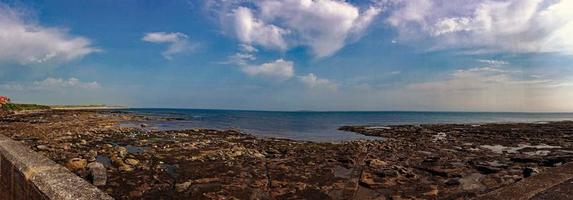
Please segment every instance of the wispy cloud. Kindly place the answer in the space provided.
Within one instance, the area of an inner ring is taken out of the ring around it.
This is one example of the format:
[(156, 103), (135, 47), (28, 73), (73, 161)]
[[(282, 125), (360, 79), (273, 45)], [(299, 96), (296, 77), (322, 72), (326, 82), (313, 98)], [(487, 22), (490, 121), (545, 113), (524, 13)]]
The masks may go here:
[(89, 54), (100, 51), (97, 48), (93, 47), (90, 40), (84, 37), (74, 36), (70, 35), (66, 29), (42, 26), (35, 22), (30, 20), (26, 14), (16, 9), (0, 3), (0, 63), (35, 64), (52, 62), (57, 63), (65, 62), (81, 58)]
[(562, 80), (547, 78), (541, 75), (531, 74), (513, 70), (496, 67), (478, 67), (469, 69), (457, 70), (453, 72), (446, 77), (436, 80), (410, 84), (405, 87), (402, 96), (408, 96), (403, 99), (419, 99), (419, 104), (444, 108), (448, 108), (476, 110), (499, 110), (530, 111), (568, 109), (573, 109), (573, 104), (565, 100), (573, 97), (573, 87)]
[(64, 91), (72, 89), (89, 90), (100, 89), (101, 87), (99, 83), (94, 81), (92, 82), (85, 82), (73, 77), (67, 79), (49, 77), (40, 81), (36, 81), (29, 83), (14, 83), (0, 84), (0, 90), (11, 91), (36, 91), (40, 90), (49, 91)]
[(507, 65), (510, 64), (506, 61), (500, 60), (495, 60), (481, 59), (476, 60), (481, 63), (485, 63), (486, 64), (496, 66), (503, 65)]
[(172, 33), (162, 32), (153, 32), (151, 33), (146, 33), (142, 39), (144, 41), (154, 43), (164, 43), (168, 44), (168, 48), (162, 52), (163, 57), (171, 61), (173, 55), (187, 51), (193, 50), (197, 46), (190, 43), (187, 35), (182, 33), (176, 32)]

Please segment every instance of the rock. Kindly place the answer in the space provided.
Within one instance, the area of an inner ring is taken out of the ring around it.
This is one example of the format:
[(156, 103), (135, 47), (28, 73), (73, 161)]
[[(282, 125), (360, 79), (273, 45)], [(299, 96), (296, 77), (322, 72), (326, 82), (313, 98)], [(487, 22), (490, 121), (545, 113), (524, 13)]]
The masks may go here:
[(220, 181), (220, 179), (218, 178), (202, 178), (200, 179), (194, 180), (193, 182), (198, 184), (202, 184), (214, 182)]
[(439, 167), (417, 167), (417, 169), (428, 172), (429, 173), (434, 176), (437, 176), (448, 177), (449, 174), (448, 171)]
[(438, 196), (439, 190), (438, 191), (438, 186), (434, 185), (431, 185), (430, 187), (430, 191), (429, 191), (425, 193), (422, 194), (425, 196)]
[(477, 170), (481, 173), (484, 174), (489, 174), (496, 173), (502, 170), (501, 168), (491, 166), (483, 164), (475, 164), (474, 167)]
[(81, 145), (85, 145), (89, 143), (85, 140), (81, 140), (80, 143)]
[(564, 163), (566, 163), (572, 160), (573, 160), (573, 156), (569, 155), (557, 155), (559, 156), (554, 156), (544, 157), (544, 158), (541, 163), (544, 166), (554, 167)]
[(435, 135), (433, 135), (432, 139), (432, 143), (433, 141), (434, 143), (440, 141), (446, 140), (447, 134), (443, 132), (440, 132)]
[(125, 160), (125, 163), (130, 165), (135, 166), (139, 164), (139, 160), (133, 159), (128, 158), (128, 159)]
[(486, 189), (485, 184), (484, 186), (481, 182), (485, 176), (479, 173), (473, 173), (460, 179), (459, 180), (460, 183), (463, 190), (468, 191), (482, 191)]
[(381, 169), (383, 170), (378, 170), (374, 173), (377, 173), (375, 174), (381, 177), (395, 177), (399, 176), (399, 172), (393, 169)]
[(367, 160), (368, 165), (373, 168), (380, 168), (388, 165), (388, 163), (384, 161), (377, 159), (369, 159), (371, 160)]
[(375, 181), (373, 175), (367, 172), (363, 172), (360, 179), (360, 184), (361, 184), (367, 187), (371, 188), (375, 188), (381, 184)]
[(120, 166), (118, 169), (123, 172), (130, 172), (134, 170), (130, 165), (125, 164), (125, 165)]
[(116, 156), (112, 156), (114, 157), (111, 157), (111, 163), (116, 167), (120, 167), (126, 164), (125, 163), (121, 158), (120, 158)]
[(523, 177), (526, 178), (539, 173), (539, 172), (538, 168), (528, 167), (527, 167), (523, 169)]
[(460, 179), (458, 178), (453, 178), (446, 180), (444, 183), (445, 185), (450, 186), (460, 185), (461, 183), (460, 184)]
[(144, 127), (148, 127), (150, 125), (143, 123), (139, 125), (143, 128)]
[(48, 151), (50, 148), (48, 146), (44, 145), (40, 145), (36, 146), (37, 149), (41, 151)]
[(188, 181), (183, 183), (177, 184), (176, 185), (176, 191), (179, 192), (183, 192), (187, 190), (192, 184), (192, 181)]
[(89, 159), (87, 160), (91, 162), (95, 161), (98, 154), (96, 150), (90, 150), (86, 156)]
[(411, 168), (407, 168), (403, 166), (399, 165), (395, 165), (394, 167), (393, 165), (393, 169), (397, 170), (399, 173), (400, 174), (407, 178), (416, 178), (417, 176), (412, 170)]
[(116, 146), (118, 147), (115, 147), (116, 154), (120, 157), (123, 158), (128, 154), (128, 152), (127, 148), (120, 146)]
[(253, 157), (258, 158), (265, 158), (265, 155), (257, 151), (258, 152), (253, 152), (252, 155)]
[(433, 155), (426, 157), (423, 162), (428, 162), (430, 163), (439, 161), (440, 157), (436, 155)]
[(522, 179), (522, 177), (518, 175), (506, 175), (502, 177), (501, 178), (502, 184), (505, 185), (509, 185), (514, 183)]
[(89, 170), (89, 174), (93, 185), (98, 186), (102, 186), (106, 185), (107, 179), (107, 173), (106, 169), (103, 164), (102, 164), (98, 162), (92, 162), (87, 165), (87, 167)]
[(71, 148), (71, 144), (69, 143), (63, 143), (60, 147), (61, 149), (66, 150), (70, 150)]
[(84, 169), (85, 168), (87, 164), (87, 160), (79, 158), (71, 158), (65, 165), (65, 167), (72, 171)]
[(542, 162), (542, 161), (541, 157), (532, 156), (522, 155), (517, 155), (519, 156), (512, 157), (510, 160), (514, 162), (523, 163), (538, 163)]

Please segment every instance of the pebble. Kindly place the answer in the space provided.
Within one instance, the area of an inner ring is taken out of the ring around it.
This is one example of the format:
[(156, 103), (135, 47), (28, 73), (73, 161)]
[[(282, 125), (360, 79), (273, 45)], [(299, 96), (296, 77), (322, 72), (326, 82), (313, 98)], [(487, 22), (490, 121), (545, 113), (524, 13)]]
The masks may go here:
[(139, 160), (133, 159), (132, 159), (129, 158), (125, 160), (125, 163), (130, 165), (134, 166), (139, 164)]
[(46, 145), (39, 145), (35, 147), (37, 148), (37, 149), (41, 151), (48, 151), (50, 148)]
[(114, 148), (116, 149), (115, 150), (118, 156), (123, 158), (127, 155), (128, 151), (126, 147), (118, 146)]
[(87, 160), (79, 158), (73, 158), (69, 160), (68, 161), (65, 165), (65, 167), (72, 171), (84, 169), (85, 168), (87, 164)]
[(124, 164), (119, 167), (118, 168), (120, 171), (125, 172), (130, 172), (134, 170), (134, 168), (129, 165), (125, 164)]
[(183, 192), (185, 191), (191, 186), (192, 182), (193, 181), (188, 181), (183, 183), (177, 184), (176, 185), (176, 191), (179, 192)]

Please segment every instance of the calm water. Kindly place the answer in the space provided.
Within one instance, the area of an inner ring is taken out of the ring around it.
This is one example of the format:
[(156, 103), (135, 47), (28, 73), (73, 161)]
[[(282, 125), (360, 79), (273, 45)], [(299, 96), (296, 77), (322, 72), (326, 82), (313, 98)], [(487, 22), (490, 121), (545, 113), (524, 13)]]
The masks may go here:
[(476, 123), (499, 122), (529, 122), (573, 120), (573, 113), (487, 113), (453, 112), (290, 112), (256, 111), (216, 110), (190, 109), (126, 109), (126, 111), (144, 115), (181, 118), (185, 120), (151, 122), (150, 125), (162, 130), (173, 130), (193, 128), (238, 129), (262, 137), (275, 137), (299, 140), (322, 141), (339, 141), (361, 139), (376, 139), (371, 137), (340, 131), (336, 128), (345, 125), (367, 125), (376, 126), (406, 124), (451, 123)]

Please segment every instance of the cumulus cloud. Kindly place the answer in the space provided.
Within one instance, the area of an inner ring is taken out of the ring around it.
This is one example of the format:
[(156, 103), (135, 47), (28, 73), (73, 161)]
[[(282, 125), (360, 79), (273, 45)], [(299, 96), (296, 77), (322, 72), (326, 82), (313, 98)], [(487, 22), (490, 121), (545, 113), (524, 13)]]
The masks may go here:
[(287, 33), (287, 31), (279, 27), (264, 22), (254, 17), (252, 11), (248, 8), (244, 7), (240, 7), (235, 10), (234, 16), (235, 18), (235, 28), (236, 34), (239, 40), (244, 43), (260, 45), (267, 48), (285, 49), (288, 46), (283, 38), (283, 34)]
[(434, 39), (433, 49), (458, 48), (467, 49), (469, 53), (506, 52), (518, 53), (541, 52), (556, 52), (569, 54), (573, 53), (573, 40), (570, 36), (573, 32), (573, 12), (570, 11), (573, 6), (573, 1), (567, 0), (506, 0), (494, 1), (484, 0), (462, 1), (432, 0), (393, 0), (394, 8), (387, 20), (390, 25), (398, 29), (401, 40), (412, 40), (430, 38)]
[(307, 74), (309, 75), (300, 76), (298, 77), (300, 81), (304, 84), (309, 88), (313, 89), (317, 88), (318, 89), (325, 89), (333, 91), (335, 91), (338, 89), (338, 85), (335, 83), (327, 79), (323, 79), (319, 78), (314, 74), (312, 73)]
[(241, 70), (245, 73), (251, 76), (257, 76), (276, 80), (281, 81), (288, 80), (294, 76), (294, 66), (293, 62), (281, 59), (271, 62), (265, 63), (258, 65), (245, 65), (241, 66)]
[(176, 32), (172, 33), (162, 32), (152, 32), (150, 33), (146, 33), (142, 39), (144, 41), (154, 43), (164, 43), (168, 44), (168, 48), (161, 53), (165, 58), (170, 60), (174, 54), (176, 54), (191, 50), (196, 47), (190, 43), (187, 35), (182, 33)]
[(261, 46), (265, 48), (283, 50), (294, 47), (301, 46), (309, 47), (316, 57), (325, 57), (333, 54), (343, 47), (350, 41), (357, 39), (371, 23), (376, 16), (381, 12), (381, 8), (374, 6), (363, 9), (346, 1), (326, 0), (287, 0), (273, 1), (269, 0), (257, 1), (232, 1), (212, 0), (205, 4), (214, 9), (218, 10), (224, 24), (231, 22), (236, 37), (243, 43)]
[(14, 63), (26, 65), (30, 64), (54, 62), (65, 62), (81, 58), (89, 54), (99, 51), (91, 45), (91, 41), (84, 37), (70, 35), (66, 29), (42, 26), (28, 19), (23, 12), (0, 3), (0, 63)]
[(25, 91), (32, 90), (30, 91), (45, 90), (50, 91), (54, 90), (58, 90), (63, 91), (71, 89), (76, 89), (89, 90), (102, 88), (98, 82), (85, 82), (73, 77), (68, 79), (56, 78), (49, 77), (43, 80), (25, 84), (19, 83), (14, 83), (4, 84), (0, 85), (0, 89), (4, 90), (13, 91)]

